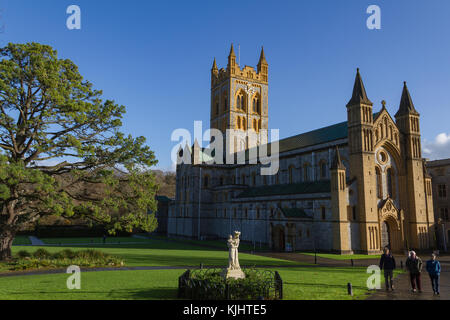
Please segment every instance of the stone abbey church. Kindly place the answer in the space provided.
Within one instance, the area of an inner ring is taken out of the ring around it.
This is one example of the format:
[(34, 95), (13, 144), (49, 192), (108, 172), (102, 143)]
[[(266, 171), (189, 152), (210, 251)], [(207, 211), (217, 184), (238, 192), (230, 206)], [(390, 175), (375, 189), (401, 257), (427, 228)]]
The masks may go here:
[[(384, 101), (376, 113), (366, 91), (358, 69), (350, 101), (342, 101), (342, 112), (347, 111), (347, 121), (279, 140), (279, 171), (273, 175), (260, 175), (261, 164), (207, 164), (205, 152), (197, 143), (181, 152), (185, 158), (188, 153), (191, 161), (177, 165), (176, 178), (176, 199), (170, 204), (168, 222), (168, 236), (207, 239), (224, 239), (235, 230), (241, 231), (241, 239), (257, 246), (268, 246), (274, 250), (315, 250), (342, 253), (360, 253), (377, 254), (387, 245), (397, 252), (410, 248), (418, 250), (434, 247), (434, 223), (431, 179), (426, 171), (421, 153), (420, 116), (414, 105), (405, 82), (398, 111), (393, 117), (389, 114)], [(242, 139), (226, 152), (237, 152), (267, 143), (268, 113), (268, 66), (263, 49), (256, 69), (246, 66), (241, 70), (232, 45), (226, 69), (218, 69), (215, 59), (211, 72), (211, 127), (224, 131), (228, 129), (255, 133), (253, 141)]]

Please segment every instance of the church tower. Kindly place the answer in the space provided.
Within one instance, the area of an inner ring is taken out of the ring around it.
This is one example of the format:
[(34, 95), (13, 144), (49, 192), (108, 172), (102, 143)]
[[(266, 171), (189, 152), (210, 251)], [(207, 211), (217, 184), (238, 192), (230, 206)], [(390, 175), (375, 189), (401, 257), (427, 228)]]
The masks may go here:
[(430, 244), (430, 225), (434, 223), (433, 214), (429, 212), (427, 204), (427, 195), (423, 161), (421, 153), (420, 115), (416, 110), (412, 101), (406, 82), (404, 82), (403, 90), (399, 109), (395, 116), (397, 126), (401, 132), (402, 140), (402, 150), (405, 160), (405, 176), (403, 177), (404, 190), (406, 190), (406, 200), (401, 206), (407, 209), (405, 213), (406, 223), (410, 224), (406, 229), (409, 241), (408, 246), (411, 248), (417, 248), (419, 249), (428, 248)]
[(375, 158), (373, 138), (373, 103), (368, 99), (366, 91), (358, 68), (357, 71), (352, 96), (347, 105), (348, 121), (348, 147), (349, 145), (350, 180), (356, 179), (357, 183), (357, 219), (360, 225), (360, 233), (361, 251), (368, 253), (375, 253), (379, 252), (379, 231), (378, 214), (376, 196)]
[[(268, 66), (263, 47), (262, 49), (256, 71), (254, 67), (246, 66), (241, 69), (236, 59), (236, 54), (233, 45), (231, 46), (226, 69), (222, 68), (218, 69), (215, 58), (211, 72), (211, 110), (210, 121), (212, 129), (218, 129), (222, 132), (224, 139), (224, 146), (226, 153), (234, 153), (238, 151), (242, 151), (258, 145), (267, 143), (268, 113)], [(229, 137), (226, 136), (226, 131), (231, 129)]]

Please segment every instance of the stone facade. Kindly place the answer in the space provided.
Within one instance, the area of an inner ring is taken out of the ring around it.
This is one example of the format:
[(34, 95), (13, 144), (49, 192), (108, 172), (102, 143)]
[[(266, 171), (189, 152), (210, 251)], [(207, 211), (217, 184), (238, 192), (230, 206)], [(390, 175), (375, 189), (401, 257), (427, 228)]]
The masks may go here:
[(441, 159), (443, 160), (430, 161), (425, 163), (432, 178), (433, 200), (434, 205), (435, 221), (438, 222), (436, 226), (437, 230), (436, 234), (437, 234), (439, 248), (442, 250), (448, 251), (450, 247), (450, 188), (450, 159)]
[[(433, 200), (431, 194), (431, 178), (427, 175), (421, 154), (419, 122), (420, 116), (415, 109), (405, 82), (399, 110), (393, 119), (388, 112), (383, 101), (381, 111), (374, 113), (372, 103), (368, 98), (358, 69), (351, 100), (347, 103), (347, 121), (285, 139), (279, 140), (279, 170), (275, 175), (260, 175), (262, 163), (250, 164), (247, 156), (245, 164), (206, 164), (206, 152), (196, 144), (179, 152), (180, 159), (189, 160), (177, 165), (176, 199), (169, 206), (168, 235), (195, 238), (225, 238), (235, 230), (241, 231), (241, 239), (257, 246), (266, 245), (275, 250), (316, 250), (343, 253), (359, 252), (377, 255), (387, 244), (396, 252), (410, 247), (419, 250), (434, 247), (434, 227)], [(262, 50), (257, 71), (247, 66), (243, 69), (237, 66), (233, 48), (231, 48), (227, 69), (218, 69), (215, 59), (211, 73), (211, 126), (222, 131), (230, 128), (245, 131), (251, 130), (262, 133), (253, 144), (246, 142), (241, 146), (243, 150), (263, 145), (268, 136), (260, 137), (268, 127), (268, 64)], [(232, 153), (241, 151), (228, 148), (225, 152)], [(253, 88), (249, 96), (247, 88)]]

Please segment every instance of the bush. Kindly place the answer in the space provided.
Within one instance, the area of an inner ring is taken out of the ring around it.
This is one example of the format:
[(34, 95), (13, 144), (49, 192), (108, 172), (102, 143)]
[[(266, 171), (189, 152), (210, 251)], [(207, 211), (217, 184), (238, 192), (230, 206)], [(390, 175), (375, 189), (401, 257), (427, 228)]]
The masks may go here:
[(31, 257), (31, 253), (28, 252), (24, 250), (20, 250), (17, 254), (18, 257), (21, 258), (27, 258)]
[(242, 271), (246, 274), (246, 279), (225, 279), (222, 269), (198, 269), (186, 272), (179, 278), (179, 297), (183, 298), (199, 300), (221, 300), (225, 299), (240, 300), (277, 299), (282, 297), (281, 287), (276, 277), (277, 273), (272, 271), (251, 269), (245, 269)]
[(45, 250), (47, 249), (39, 248), (33, 253), (33, 257), (40, 259), (49, 258), (52, 256), (49, 251)]
[(102, 252), (94, 250), (74, 251), (67, 249), (63, 250), (52, 255), (46, 249), (38, 249), (32, 255), (26, 251), (21, 251), (17, 253), (18, 258), (17, 260), (9, 264), (11, 270), (26, 270), (44, 268), (64, 268), (73, 265), (77, 265), (81, 267), (120, 267), (124, 265), (124, 261), (118, 257), (109, 255)]

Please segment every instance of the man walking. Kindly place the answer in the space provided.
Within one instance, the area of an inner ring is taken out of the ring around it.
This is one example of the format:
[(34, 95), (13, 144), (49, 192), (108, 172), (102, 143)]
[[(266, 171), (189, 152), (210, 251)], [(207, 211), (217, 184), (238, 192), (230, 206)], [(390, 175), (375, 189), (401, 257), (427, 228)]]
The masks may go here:
[(393, 273), (396, 267), (396, 264), (394, 256), (390, 253), (390, 251), (388, 247), (384, 247), (384, 252), (381, 257), (380, 260), (379, 266), (381, 270), (384, 270), (384, 274), (385, 280), (386, 291), (389, 291), (389, 289), (394, 290), (393, 281)]
[(428, 260), (426, 264), (426, 269), (429, 274), (431, 280), (433, 292), (435, 295), (439, 295), (439, 281), (441, 269), (440, 263), (436, 258), (436, 254), (433, 253), (431, 256), (431, 260)]
[(416, 284), (419, 291), (420, 292), (422, 292), (421, 284), (421, 280), (422, 260), (418, 257), (414, 251), (411, 251), (409, 256), (406, 262), (406, 267), (410, 274), (410, 279), (412, 288), (412, 292), (416, 292)]

